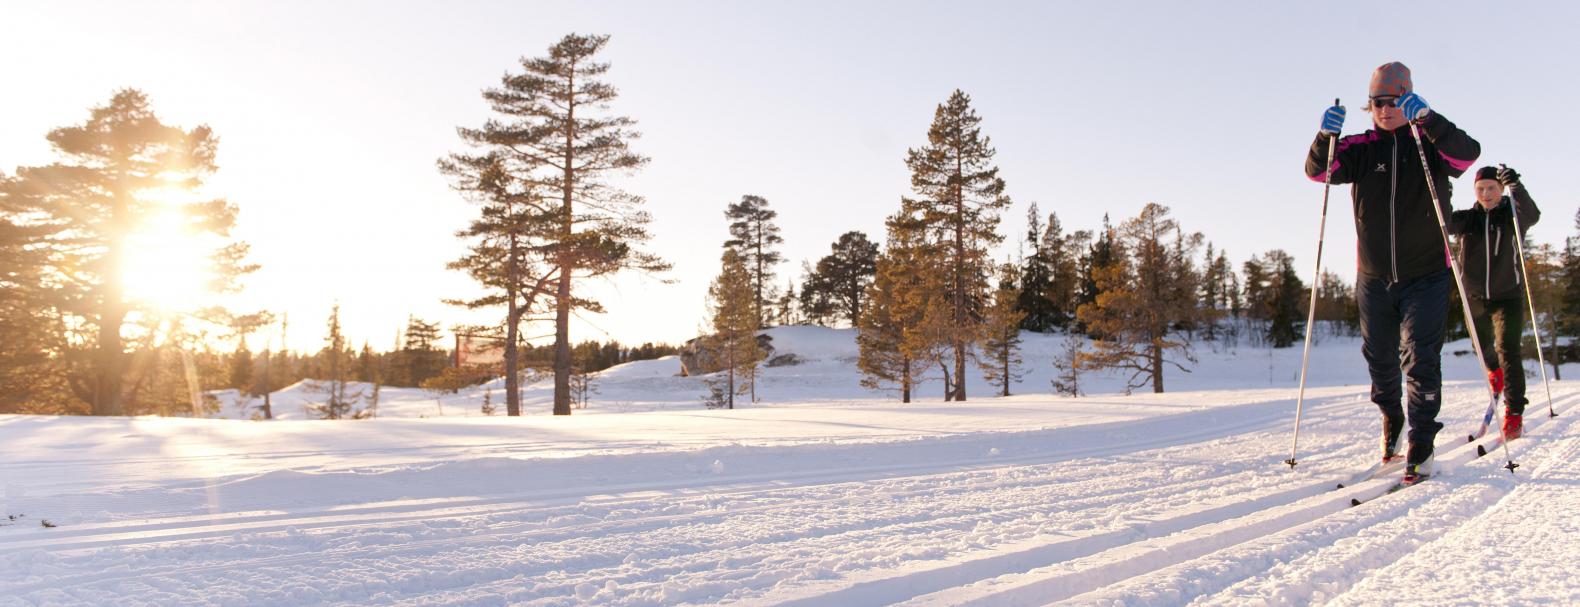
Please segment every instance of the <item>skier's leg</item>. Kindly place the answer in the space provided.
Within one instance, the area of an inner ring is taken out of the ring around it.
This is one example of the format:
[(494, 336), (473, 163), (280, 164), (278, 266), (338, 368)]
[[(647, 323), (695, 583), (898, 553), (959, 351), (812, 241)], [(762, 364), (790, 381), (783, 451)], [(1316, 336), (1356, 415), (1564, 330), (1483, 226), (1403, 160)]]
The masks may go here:
[(1445, 334), (1449, 293), (1453, 275), (1446, 269), (1401, 285), (1401, 324), (1403, 344), (1401, 358), (1408, 388), (1410, 464), (1422, 463), (1432, 454), (1435, 437), (1443, 426), (1437, 419), (1441, 404), (1441, 350)]
[(1513, 415), (1522, 415), (1527, 401), (1525, 393), (1526, 384), (1521, 349), (1521, 338), (1523, 334), (1526, 303), (1521, 296), (1500, 302), (1494, 320), (1497, 356), (1506, 378), (1504, 398), (1509, 413)]
[(1389, 455), (1391, 446), (1395, 443), (1405, 421), (1400, 383), (1401, 377), (1399, 352), (1400, 338), (1400, 318), (1386, 279), (1359, 276), (1357, 280), (1355, 292), (1363, 341), (1362, 352), (1367, 364), (1372, 383), (1371, 400), (1384, 415), (1384, 456)]

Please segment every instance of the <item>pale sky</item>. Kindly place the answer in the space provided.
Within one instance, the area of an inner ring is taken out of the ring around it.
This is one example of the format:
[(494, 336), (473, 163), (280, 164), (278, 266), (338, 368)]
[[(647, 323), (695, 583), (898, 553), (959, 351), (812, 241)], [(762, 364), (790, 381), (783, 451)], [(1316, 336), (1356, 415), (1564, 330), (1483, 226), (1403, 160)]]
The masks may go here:
[[(572, 329), (572, 338), (679, 342), (696, 335), (726, 229), (722, 209), (745, 194), (763, 195), (779, 213), (788, 259), (779, 276), (800, 278), (800, 261), (822, 257), (838, 234), (857, 228), (882, 241), (882, 221), (908, 192), (905, 150), (923, 144), (934, 108), (958, 87), (972, 96), (1015, 204), (1003, 223), (1007, 254), (1022, 236), (1029, 202), (1058, 213), (1068, 230), (1097, 227), (1105, 211), (1121, 222), (1152, 200), (1169, 206), (1187, 230), (1200, 231), (1235, 260), (1284, 247), (1309, 279), (1322, 191), (1300, 169), (1323, 110), (1338, 96), (1350, 110), (1346, 134), (1368, 128), (1363, 102), (1371, 69), (1393, 59), (1412, 67), (1417, 92), (1483, 144), (1482, 164), (1504, 162), (1520, 170), (1545, 216), (1531, 236), (1554, 244), (1572, 232), (1580, 185), (1572, 175), (1580, 128), (1569, 110), (1579, 92), (1570, 63), (1580, 52), (1573, 30), (1580, 11), (1569, 3), (997, 2), (430, 2), (7, 2), (0, 17), (0, 57), (6, 57), (5, 90), (0, 96), (0, 172), (51, 161), (45, 133), (81, 121), (122, 86), (142, 89), (169, 124), (210, 124), (221, 139), (218, 171), (209, 188), (240, 206), (238, 236), (251, 243), (258, 271), (236, 307), (290, 313), (292, 349), (321, 348), (324, 319), (337, 299), (351, 338), (387, 350), (408, 314), (449, 323), (493, 320), (444, 305), (439, 299), (472, 294), (468, 278), (442, 267), (463, 249), (451, 235), (476, 213), (434, 169), (435, 158), (462, 148), (454, 128), (479, 124), (488, 114), (479, 93), (569, 32), (610, 34), (608, 80), (622, 91), (614, 109), (637, 120), (644, 136), (633, 145), (653, 162), (623, 185), (646, 198), (655, 219), (650, 247), (675, 265), (670, 284), (630, 275), (601, 287), (608, 314), (589, 315)], [(1325, 265), (1353, 279), (1354, 237), (1348, 187), (1335, 187)], [(1455, 207), (1472, 204), (1469, 177), (1458, 182)]]

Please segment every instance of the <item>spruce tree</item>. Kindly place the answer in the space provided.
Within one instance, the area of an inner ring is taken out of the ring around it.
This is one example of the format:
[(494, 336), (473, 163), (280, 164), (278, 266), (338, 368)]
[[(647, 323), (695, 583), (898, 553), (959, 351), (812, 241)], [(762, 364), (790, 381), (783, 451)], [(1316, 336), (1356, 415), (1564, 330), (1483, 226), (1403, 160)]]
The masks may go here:
[(1012, 204), (1004, 192), (1005, 184), (993, 162), (996, 151), (981, 130), (981, 121), (964, 92), (957, 90), (937, 108), (925, 147), (909, 149), (906, 161), (915, 198), (903, 198), (902, 210), (919, 220), (929, 240), (938, 244), (945, 276), (943, 291), (949, 306), (948, 323), (936, 325), (943, 328), (952, 357), (954, 383), (949, 400), (964, 401), (967, 397), (965, 371), (978, 334), (988, 289), (987, 280), (993, 273), (988, 257), (989, 248), (1003, 241), (997, 230), (1001, 212)]
[(1182, 361), (1195, 363), (1188, 340), (1179, 335), (1178, 328), (1196, 322), (1200, 309), (1195, 298), (1181, 298), (1180, 293), (1194, 292), (1198, 278), (1190, 270), (1190, 259), (1201, 244), (1200, 234), (1183, 236), (1177, 222), (1169, 217), (1167, 207), (1150, 202), (1136, 218), (1124, 222), (1111, 251), (1113, 262), (1093, 268), (1098, 294), (1095, 302), (1082, 306), (1076, 313), (1098, 337), (1093, 351), (1082, 358), (1082, 363), (1089, 368), (1112, 368), (1128, 372), (1127, 390), (1142, 387), (1150, 383), (1155, 393), (1164, 392), (1164, 369), (1169, 366), (1189, 373)]
[(1045, 246), (1044, 233), (1036, 203), (1032, 203), (1028, 211), (1028, 230), (1025, 244), (1030, 247), (1030, 254), (1026, 256), (1019, 280), (1019, 296), (1017, 307), (1023, 315), (1022, 328), (1036, 332), (1047, 332), (1062, 325), (1054, 290), (1054, 269), (1049, 250)]
[(335, 420), (353, 417), (355, 407), (361, 397), (361, 391), (350, 389), (351, 358), (339, 320), (339, 306), (337, 302), (333, 307), (326, 326), (325, 348), (319, 353), (323, 372), (316, 389), (324, 396), (324, 401), (308, 405), (310, 410), (324, 419)]
[(1022, 376), (1020, 347), (1022, 342), (1020, 331), (1026, 313), (1019, 309), (1021, 291), (1015, 283), (1019, 270), (1012, 264), (1006, 263), (1001, 266), (999, 285), (986, 312), (983, 324), (982, 353), (978, 360), (986, 381), (999, 387), (1001, 396), (1010, 396), (1010, 386), (1020, 380)]
[[(165, 124), (154, 113), (145, 95), (135, 89), (119, 90), (106, 105), (94, 108), (83, 124), (53, 129), (46, 137), (61, 160), (48, 166), (19, 168), (14, 179), (0, 181), (7, 207), (37, 215), (37, 225), (51, 229), (51, 269), (72, 277), (58, 285), (63, 317), (87, 334), (89, 352), (82, 370), (69, 376), (70, 391), (97, 415), (120, 415), (128, 411), (128, 397), (136, 388), (127, 378), (130, 361), (122, 328), (142, 313), (137, 303), (127, 299), (121, 269), (128, 254), (128, 243), (150, 218), (173, 211), (189, 229), (226, 239), (235, 222), (236, 207), (221, 199), (184, 203), (169, 202), (169, 190), (195, 192), (216, 169), (217, 138), (206, 125), (188, 129)], [(257, 268), (242, 262), (248, 245), (233, 241), (215, 250), (209, 261), (210, 287), (220, 291), (233, 290), (237, 278)]]
[(1088, 230), (1079, 230), (1066, 234), (1056, 213), (1050, 212), (1042, 238), (1041, 248), (1052, 273), (1049, 297), (1053, 303), (1054, 322), (1057, 327), (1068, 328), (1074, 323), (1075, 311), (1079, 304), (1079, 295), (1082, 273), (1082, 260), (1092, 239), (1092, 232)]
[(726, 219), (730, 220), (729, 231), (731, 238), (724, 243), (724, 247), (736, 250), (749, 271), (753, 290), (753, 308), (759, 320), (759, 328), (766, 328), (769, 322), (768, 303), (772, 296), (770, 282), (774, 277), (774, 267), (783, 261), (783, 257), (776, 248), (784, 242), (775, 220), (777, 212), (769, 208), (767, 199), (753, 195), (745, 195), (739, 202), (730, 204), (725, 213)]
[(638, 137), (633, 119), (613, 114), (608, 107), (618, 96), (616, 88), (603, 79), (610, 65), (596, 59), (608, 42), (609, 36), (570, 34), (549, 48), (546, 57), (521, 59), (522, 72), (505, 74), (499, 87), (484, 90), (483, 96), (497, 116), (478, 129), (459, 129), (462, 139), (500, 153), (514, 178), (543, 187), (555, 220), (553, 232), (542, 244), (553, 279), (551, 298), (555, 320), (553, 414), (571, 415), (570, 377), (572, 370), (569, 318), (576, 308), (601, 313), (602, 305), (576, 292), (575, 285), (593, 277), (611, 275), (626, 270), (661, 272), (670, 266), (639, 247), (650, 239), (650, 217), (642, 208), (643, 199), (612, 186), (610, 178), (640, 169), (648, 159), (630, 150), (630, 142)]

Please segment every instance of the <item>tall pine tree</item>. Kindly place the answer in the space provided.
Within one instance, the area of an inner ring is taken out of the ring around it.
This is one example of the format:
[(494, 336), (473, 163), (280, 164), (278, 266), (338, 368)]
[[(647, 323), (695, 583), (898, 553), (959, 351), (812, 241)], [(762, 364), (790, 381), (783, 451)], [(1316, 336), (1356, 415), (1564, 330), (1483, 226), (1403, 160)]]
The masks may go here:
[(1001, 212), (1012, 204), (1005, 194), (1005, 184), (993, 162), (996, 151), (981, 130), (981, 121), (964, 92), (957, 90), (936, 110), (926, 146), (909, 150), (906, 161), (915, 198), (903, 198), (902, 210), (919, 220), (929, 240), (938, 244), (945, 276), (943, 292), (950, 308), (946, 323), (939, 322), (953, 359), (953, 385), (949, 400), (964, 401), (967, 397), (965, 371), (977, 338), (988, 291), (988, 279), (994, 272), (988, 257), (989, 248), (1003, 241), (997, 230)]
[(483, 95), (499, 118), (487, 120), (480, 129), (459, 129), (462, 139), (500, 152), (514, 177), (542, 186), (557, 203), (551, 208), (556, 220), (554, 232), (543, 244), (554, 279), (552, 297), (555, 325), (553, 414), (570, 415), (572, 361), (569, 322), (574, 309), (602, 312), (601, 304), (575, 291), (574, 285), (591, 277), (610, 275), (624, 270), (663, 271), (670, 265), (638, 247), (650, 239), (650, 217), (642, 208), (643, 199), (612, 186), (608, 178), (640, 169), (648, 159), (630, 150), (629, 143), (638, 137), (633, 119), (612, 114), (608, 107), (618, 96), (616, 88), (602, 79), (610, 65), (595, 60), (610, 40), (607, 36), (570, 34), (549, 48), (547, 57), (521, 59), (522, 73), (506, 73), (499, 87), (485, 90)]
[[(52, 271), (73, 277), (57, 285), (65, 316), (90, 337), (84, 369), (68, 377), (71, 391), (97, 415), (119, 415), (127, 412), (128, 397), (137, 389), (128, 377), (130, 358), (121, 330), (141, 312), (136, 302), (128, 301), (122, 269), (129, 253), (128, 244), (150, 221), (173, 212), (183, 229), (226, 239), (235, 222), (236, 208), (221, 198), (187, 203), (171, 203), (171, 190), (187, 195), (196, 192), (217, 167), (215, 160), (219, 140), (206, 125), (188, 129), (165, 124), (155, 115), (145, 94), (130, 88), (116, 92), (107, 105), (93, 108), (85, 123), (52, 130), (47, 137), (61, 161), (47, 166), (18, 168), (15, 179), (0, 181), (8, 207), (34, 214), (37, 226), (49, 226)], [(206, 268), (211, 276), (210, 286), (222, 291), (234, 289), (236, 278), (257, 268), (242, 262), (248, 245), (232, 241), (214, 250)]]

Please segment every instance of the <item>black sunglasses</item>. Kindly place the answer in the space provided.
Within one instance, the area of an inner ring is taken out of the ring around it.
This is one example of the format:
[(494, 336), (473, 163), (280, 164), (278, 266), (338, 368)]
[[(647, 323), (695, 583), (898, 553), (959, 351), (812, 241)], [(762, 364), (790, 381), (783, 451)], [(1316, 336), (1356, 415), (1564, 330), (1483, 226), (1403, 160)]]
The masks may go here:
[(1370, 98), (1369, 103), (1371, 108), (1380, 109), (1395, 106), (1399, 96), (1378, 96)]

